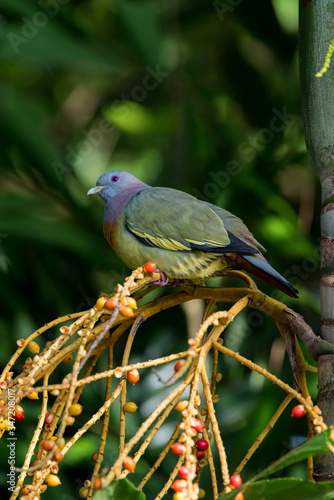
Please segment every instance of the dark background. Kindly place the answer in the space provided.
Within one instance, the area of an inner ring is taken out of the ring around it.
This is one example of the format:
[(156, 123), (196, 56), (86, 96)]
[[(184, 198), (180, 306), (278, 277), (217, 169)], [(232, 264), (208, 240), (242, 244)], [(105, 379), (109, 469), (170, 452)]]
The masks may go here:
[[(298, 2), (289, 0), (234, 1), (120, 0), (53, 0), (36, 2), (29, 0), (2, 0), (0, 15), (0, 193), (1, 365), (5, 365), (16, 348), (16, 340), (29, 334), (48, 321), (65, 314), (89, 308), (102, 290), (111, 293), (116, 282), (122, 282), (129, 272), (105, 242), (102, 231), (103, 205), (100, 199), (85, 195), (103, 171), (114, 169), (129, 171), (150, 185), (174, 187), (221, 206), (241, 217), (267, 251), (275, 268), (301, 290), (299, 301), (275, 293), (270, 286), (258, 281), (261, 290), (278, 297), (302, 314), (315, 330), (319, 330), (318, 261), (319, 212), (320, 206), (318, 181), (311, 172), (304, 141), (300, 107), (297, 45)], [(222, 400), (215, 407), (232, 469), (237, 465), (285, 396), (281, 391), (231, 360), (220, 359), (223, 378), (217, 388)], [(278, 333), (270, 319), (258, 313), (245, 313), (228, 328), (226, 344), (292, 384), (291, 370)], [(137, 361), (185, 349), (192, 310), (180, 307), (145, 324), (136, 336), (132, 360)], [(98, 434), (93, 432), (77, 442), (61, 464), (62, 487), (48, 490), (48, 498), (78, 499), (77, 490), (92, 470), (90, 456), (98, 446)], [(291, 421), (290, 407), (245, 469), (244, 479), (281, 455), (306, 436), (306, 422)], [(161, 399), (163, 390), (151, 372), (143, 374), (140, 389), (130, 388), (129, 396), (141, 409), (130, 418), (129, 437)], [(26, 419), (18, 426), (17, 465), (21, 465), (40, 409), (40, 402), (24, 400)], [(149, 461), (158, 455), (173, 427), (166, 427), (136, 470), (146, 471)], [(103, 405), (104, 382), (82, 395), (87, 411)], [(145, 490), (154, 494), (164, 483), (175, 461), (171, 456)], [(111, 420), (107, 466), (117, 457), (117, 407)], [(285, 471), (289, 476), (306, 477), (305, 463)], [(1, 482), (6, 485), (6, 456), (3, 452)], [(312, 396), (316, 396), (316, 377), (309, 377)], [(209, 491), (207, 470), (200, 485)], [(215, 284), (241, 285), (238, 281), (223, 280)], [(172, 374), (172, 365), (161, 372), (166, 379)], [(40, 345), (57, 334), (56, 329), (40, 341)], [(103, 358), (98, 368), (106, 369)], [(138, 485), (136, 473), (130, 477)]]

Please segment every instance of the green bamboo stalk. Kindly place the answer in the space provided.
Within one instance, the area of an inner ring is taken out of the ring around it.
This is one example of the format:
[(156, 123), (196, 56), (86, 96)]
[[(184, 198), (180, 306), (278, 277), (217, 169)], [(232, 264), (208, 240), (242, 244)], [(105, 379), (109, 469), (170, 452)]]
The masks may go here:
[[(314, 173), (320, 178), (322, 193), (321, 228), (321, 243), (320, 247), (321, 267), (320, 289), (321, 307), (321, 337), (325, 340), (334, 344), (334, 60), (331, 61), (334, 33), (334, 2), (330, 0), (300, 0), (300, 73), (302, 108), (307, 149)], [(334, 355), (324, 355), (319, 355), (318, 362), (319, 375), (318, 384), (318, 404), (322, 411), (324, 419), (327, 425), (334, 425)], [(319, 481), (334, 481), (334, 455), (330, 453), (317, 455), (315, 463), (314, 480)]]

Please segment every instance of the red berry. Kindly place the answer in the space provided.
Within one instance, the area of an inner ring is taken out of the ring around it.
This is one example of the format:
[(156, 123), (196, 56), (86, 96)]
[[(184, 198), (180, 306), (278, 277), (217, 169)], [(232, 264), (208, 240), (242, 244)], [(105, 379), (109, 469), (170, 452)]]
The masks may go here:
[(180, 480), (175, 480), (173, 484), (172, 485), (172, 489), (177, 492), (177, 491), (181, 491), (185, 489), (187, 486), (187, 481), (182, 479)]
[(182, 466), (178, 469), (178, 473), (180, 477), (185, 479), (189, 474), (190, 473), (190, 469), (186, 466)]
[(179, 360), (179, 361), (175, 363), (174, 367), (174, 371), (177, 372), (179, 371), (184, 364), (184, 360)]
[(136, 463), (134, 459), (131, 457), (128, 456), (124, 458), (123, 463), (123, 467), (131, 472), (134, 472), (136, 467)]
[(175, 442), (171, 447), (171, 449), (174, 454), (179, 456), (180, 455), (184, 454), (186, 451), (186, 446), (179, 442)]
[(53, 414), (47, 413), (46, 413), (44, 421), (45, 424), (51, 424), (53, 420)]
[(208, 441), (204, 439), (199, 439), (195, 444), (197, 450), (204, 451), (208, 449), (209, 445)]
[(198, 460), (200, 460), (204, 458), (206, 454), (206, 452), (205, 451), (197, 450), (196, 451), (196, 456)]
[(231, 476), (230, 480), (230, 484), (233, 488), (237, 488), (241, 486), (242, 482), (241, 476), (238, 474), (236, 475)]
[(152, 262), (153, 261), (148, 261), (148, 263), (147, 261), (145, 265), (144, 268), (145, 266), (145, 271), (148, 273), (153, 273), (156, 269), (156, 263)]
[(203, 430), (203, 424), (201, 420), (197, 418), (195, 419), (195, 423), (196, 424), (192, 425), (192, 429), (193, 428), (198, 432), (202, 432)]
[(14, 410), (14, 415), (15, 420), (20, 420), (24, 419), (24, 412), (23, 408), (19, 405), (15, 405)]
[(292, 409), (292, 413), (291, 416), (295, 418), (301, 418), (306, 414), (305, 409), (303, 405), (297, 405)]

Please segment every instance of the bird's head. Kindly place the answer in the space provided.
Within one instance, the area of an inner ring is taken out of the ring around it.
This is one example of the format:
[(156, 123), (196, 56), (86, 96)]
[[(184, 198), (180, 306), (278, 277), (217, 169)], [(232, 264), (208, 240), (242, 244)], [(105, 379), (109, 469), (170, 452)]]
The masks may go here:
[(128, 190), (133, 191), (137, 189), (139, 190), (147, 187), (147, 185), (142, 182), (130, 173), (122, 171), (115, 170), (103, 173), (98, 179), (95, 187), (89, 190), (87, 194), (89, 195), (94, 194), (98, 194), (103, 200), (106, 204), (110, 201), (116, 196), (123, 191)]

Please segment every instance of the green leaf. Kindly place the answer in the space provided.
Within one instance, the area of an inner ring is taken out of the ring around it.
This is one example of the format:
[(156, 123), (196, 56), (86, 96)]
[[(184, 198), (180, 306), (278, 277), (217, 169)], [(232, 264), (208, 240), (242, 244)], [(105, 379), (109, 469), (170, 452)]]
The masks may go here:
[(305, 459), (310, 456), (314, 456), (318, 454), (328, 452), (329, 450), (327, 444), (332, 441), (330, 438), (331, 429), (328, 429), (306, 441), (287, 453), (268, 467), (252, 478), (251, 483), (261, 478), (274, 473), (295, 463)]
[(121, 479), (112, 482), (106, 489), (102, 490), (96, 491), (93, 496), (93, 500), (145, 500), (146, 496), (142, 491), (138, 490), (126, 479)]
[[(267, 480), (261, 481), (249, 484), (244, 488), (242, 490), (244, 495), (247, 500), (282, 500), (283, 497), (286, 500), (334, 500), (334, 486), (332, 482), (321, 482), (317, 483), (309, 481), (293, 478), (281, 478), (283, 479)], [(220, 500), (231, 500), (235, 498), (237, 492), (241, 490), (241, 489), (231, 491), (231, 492), (219, 497)]]

